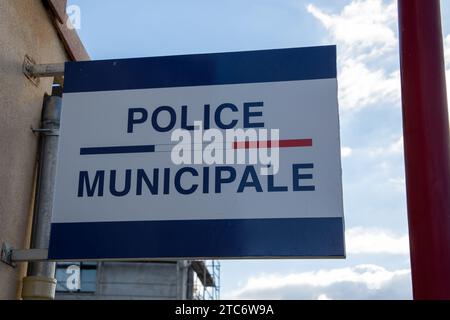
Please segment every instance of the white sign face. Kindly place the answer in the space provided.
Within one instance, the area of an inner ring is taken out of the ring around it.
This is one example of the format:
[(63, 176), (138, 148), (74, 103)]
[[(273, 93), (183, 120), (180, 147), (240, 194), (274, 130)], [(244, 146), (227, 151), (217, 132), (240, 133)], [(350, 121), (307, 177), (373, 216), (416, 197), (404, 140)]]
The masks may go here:
[(336, 71), (336, 50), (334, 46), (321, 47), (91, 62), (69, 63), (66, 67), (55, 200), (49, 256), (53, 259), (131, 259), (154, 258), (238, 258), (341, 257), (345, 256)]

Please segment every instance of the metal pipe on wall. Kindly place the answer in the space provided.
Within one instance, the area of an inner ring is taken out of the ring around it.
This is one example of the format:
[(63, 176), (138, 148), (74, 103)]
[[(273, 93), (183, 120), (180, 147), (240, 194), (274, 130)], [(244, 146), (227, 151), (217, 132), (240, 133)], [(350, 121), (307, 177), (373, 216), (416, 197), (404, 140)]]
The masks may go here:
[[(57, 160), (58, 141), (62, 98), (58, 96), (45, 96), (42, 117), (42, 127), (39, 131), (42, 135), (39, 163), (39, 173), (33, 226), (31, 247), (38, 249), (45, 249), (49, 246), (51, 222)], [(28, 267), (28, 275), (23, 280), (22, 299), (54, 299), (56, 287), (55, 270), (55, 262), (31, 262)]]

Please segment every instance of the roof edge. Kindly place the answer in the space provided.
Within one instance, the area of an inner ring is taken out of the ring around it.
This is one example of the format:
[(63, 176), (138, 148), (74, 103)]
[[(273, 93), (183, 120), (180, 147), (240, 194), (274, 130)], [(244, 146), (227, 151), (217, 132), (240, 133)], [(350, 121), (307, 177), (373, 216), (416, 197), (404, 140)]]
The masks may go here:
[(90, 60), (90, 57), (75, 29), (69, 28), (67, 24), (68, 18), (66, 11), (67, 0), (43, 0), (44, 4), (48, 6), (53, 17), (52, 21), (55, 27), (57, 32), (63, 43), (65, 49), (69, 57), (73, 61), (83, 61)]

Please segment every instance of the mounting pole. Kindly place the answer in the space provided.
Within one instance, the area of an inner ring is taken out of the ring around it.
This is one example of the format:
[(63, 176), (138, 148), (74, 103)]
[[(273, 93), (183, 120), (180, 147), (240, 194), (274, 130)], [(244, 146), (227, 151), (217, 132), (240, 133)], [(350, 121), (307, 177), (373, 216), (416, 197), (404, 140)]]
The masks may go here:
[[(32, 248), (37, 249), (45, 249), (49, 247), (50, 230), (51, 222), (57, 158), (59, 127), (62, 102), (62, 98), (57, 96), (46, 96), (44, 102), (42, 120), (42, 128), (39, 132), (42, 134), (39, 164), (39, 169), (38, 184), (34, 217), (32, 235)], [(56, 287), (55, 270), (55, 262), (31, 262), (28, 267), (28, 276), (23, 279), (22, 299), (54, 299)]]
[(450, 299), (450, 164), (449, 123), (447, 104), (440, 8), (439, 0), (398, 0), (399, 16), (400, 46), (402, 90), (404, 142), (410, 246), (414, 299)]
[(64, 76), (65, 67), (65, 63), (51, 64), (34, 64), (30, 59), (26, 57), (23, 64), (23, 70), (24, 74), (30, 77), (36, 78), (47, 77), (53, 77)]

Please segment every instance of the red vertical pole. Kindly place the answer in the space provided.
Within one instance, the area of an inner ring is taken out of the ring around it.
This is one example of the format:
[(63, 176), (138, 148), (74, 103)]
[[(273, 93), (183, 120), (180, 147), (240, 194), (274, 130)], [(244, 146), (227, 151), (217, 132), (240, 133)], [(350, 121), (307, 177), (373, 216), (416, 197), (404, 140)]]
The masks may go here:
[(446, 92), (442, 34), (439, 0), (398, 0), (399, 16), (400, 49), (403, 113), (403, 120), (407, 197), (413, 290), (414, 299), (450, 299), (450, 164), (449, 123)]

